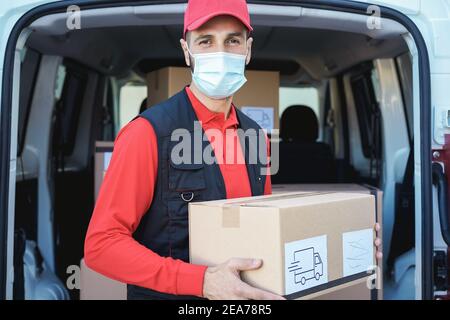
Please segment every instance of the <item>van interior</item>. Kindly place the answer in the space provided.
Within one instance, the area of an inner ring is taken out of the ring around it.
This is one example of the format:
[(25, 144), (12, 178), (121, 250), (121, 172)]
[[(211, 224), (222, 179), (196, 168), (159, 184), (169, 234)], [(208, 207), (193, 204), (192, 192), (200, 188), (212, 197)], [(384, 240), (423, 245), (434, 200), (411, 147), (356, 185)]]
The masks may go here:
[[(185, 66), (179, 42), (182, 32), (184, 4), (167, 4), (88, 9), (83, 12), (81, 29), (68, 29), (66, 13), (54, 13), (38, 18), (22, 32), (24, 43), (14, 76), (19, 86), (19, 105), (15, 219), (15, 250), (14, 299), (79, 299), (79, 290), (66, 288), (70, 266), (78, 266), (83, 256), (84, 237), (94, 206), (94, 158), (96, 141), (113, 141), (121, 127), (140, 112), (142, 100), (146, 97), (146, 73), (168, 66)], [(414, 193), (412, 164), (413, 120), (412, 61), (405, 28), (396, 22), (382, 18), (383, 28), (367, 28), (367, 16), (350, 13), (294, 7), (279, 7), (262, 5), (250, 5), (254, 41), (252, 57), (247, 69), (277, 71), (280, 75), (280, 170), (272, 179), (273, 183), (351, 183), (368, 184), (383, 190), (384, 299), (414, 299)]]

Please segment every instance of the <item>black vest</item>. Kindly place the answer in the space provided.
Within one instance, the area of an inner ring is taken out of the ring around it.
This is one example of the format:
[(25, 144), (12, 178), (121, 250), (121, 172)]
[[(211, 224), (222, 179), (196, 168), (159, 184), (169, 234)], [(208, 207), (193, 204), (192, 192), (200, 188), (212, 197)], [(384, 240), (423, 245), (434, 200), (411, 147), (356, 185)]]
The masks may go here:
[[(149, 209), (143, 217), (133, 237), (141, 244), (163, 257), (170, 257), (189, 262), (188, 207), (189, 201), (201, 201), (223, 199), (227, 197), (223, 178), (219, 166), (215, 161), (211, 164), (200, 156), (200, 162), (196, 159), (195, 150), (198, 158), (199, 145), (203, 150), (210, 147), (208, 139), (202, 140), (204, 132), (199, 125), (194, 126), (194, 122), (198, 121), (185, 89), (169, 99), (146, 110), (138, 116), (147, 119), (153, 127), (157, 138), (158, 148), (158, 168), (153, 200)], [(264, 135), (257, 123), (252, 120), (236, 108), (240, 128), (245, 131), (245, 135), (239, 134), (240, 141), (245, 157), (252, 195), (262, 195), (264, 191), (266, 163), (258, 160), (264, 158), (266, 147)], [(128, 299), (177, 299), (196, 298), (191, 296), (179, 296), (167, 294), (128, 284)], [(188, 133), (195, 137), (200, 137), (201, 140), (190, 139), (191, 151), (189, 155), (181, 154), (184, 159), (191, 159), (180, 163), (171, 156), (172, 151), (179, 150), (173, 148), (182, 141), (173, 137), (180, 138)], [(257, 162), (253, 161), (249, 165), (252, 155), (251, 151), (257, 150), (261, 142), (265, 144), (260, 149), (263, 153), (259, 157)]]

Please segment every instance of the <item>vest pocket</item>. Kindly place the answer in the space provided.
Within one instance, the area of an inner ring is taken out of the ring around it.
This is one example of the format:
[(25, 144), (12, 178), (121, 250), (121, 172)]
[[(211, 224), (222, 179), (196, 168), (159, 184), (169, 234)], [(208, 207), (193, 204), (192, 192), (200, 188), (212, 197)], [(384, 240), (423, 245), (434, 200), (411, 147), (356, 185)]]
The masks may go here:
[(202, 190), (206, 189), (204, 164), (175, 164), (170, 161), (169, 172), (169, 191), (167, 199), (168, 203), (169, 219), (174, 220), (187, 219), (188, 203), (192, 201), (197, 201), (202, 200)]
[(169, 172), (169, 180), (168, 178), (169, 185), (168, 187), (170, 191), (186, 192), (205, 189), (206, 186), (205, 181), (204, 164), (176, 164), (170, 161)]

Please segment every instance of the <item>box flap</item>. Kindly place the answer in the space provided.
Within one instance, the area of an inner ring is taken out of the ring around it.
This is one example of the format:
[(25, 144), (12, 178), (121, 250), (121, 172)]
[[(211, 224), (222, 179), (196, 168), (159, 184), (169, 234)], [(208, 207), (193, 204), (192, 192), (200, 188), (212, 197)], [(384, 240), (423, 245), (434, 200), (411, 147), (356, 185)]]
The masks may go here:
[(292, 192), (280, 194), (241, 198), (199, 202), (189, 203), (189, 206), (202, 206), (217, 207), (222, 209), (222, 227), (227, 228), (240, 228), (240, 209), (246, 207), (282, 208), (286, 208), (299, 206), (312, 205), (324, 202), (328, 202), (339, 201), (357, 198), (369, 197), (369, 194), (353, 193), (325, 192)]
[[(228, 199), (215, 200), (209, 201), (193, 202), (188, 205), (192, 205), (190, 206), (202, 205), (219, 207), (240, 206), (245, 206), (251, 203), (260, 203), (264, 205), (267, 202), (284, 199), (293, 199), (304, 196), (308, 196), (318, 194), (321, 192), (296, 192), (289, 192), (280, 194), (268, 195), (257, 196), (251, 197), (247, 197)], [(270, 204), (266, 206), (271, 206)]]

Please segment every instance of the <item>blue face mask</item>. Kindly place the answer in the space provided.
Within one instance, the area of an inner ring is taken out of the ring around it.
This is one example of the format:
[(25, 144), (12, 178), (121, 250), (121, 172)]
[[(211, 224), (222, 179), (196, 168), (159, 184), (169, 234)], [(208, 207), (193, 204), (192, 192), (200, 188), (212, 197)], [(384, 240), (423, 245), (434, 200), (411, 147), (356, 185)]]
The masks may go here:
[(198, 89), (207, 96), (213, 99), (223, 99), (232, 96), (236, 91), (240, 89), (247, 80), (244, 75), (246, 59), (246, 55), (242, 55), (223, 52), (218, 52), (197, 54), (193, 54), (188, 50), (194, 60), (194, 71), (192, 75), (193, 80)]

